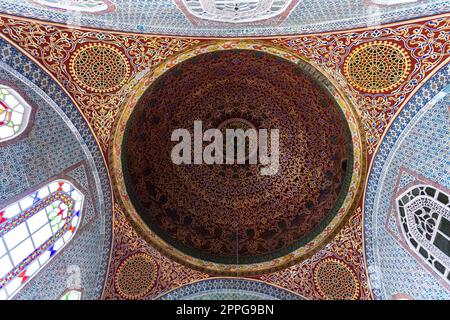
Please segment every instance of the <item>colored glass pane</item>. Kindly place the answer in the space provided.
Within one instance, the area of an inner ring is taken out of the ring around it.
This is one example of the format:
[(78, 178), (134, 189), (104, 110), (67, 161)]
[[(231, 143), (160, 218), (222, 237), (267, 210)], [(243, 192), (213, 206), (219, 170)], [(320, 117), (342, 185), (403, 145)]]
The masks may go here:
[(215, 21), (233, 23), (239, 23), (252, 22), (272, 18), (285, 12), (291, 4), (293, 0), (208, 0), (182, 0), (182, 2), (187, 9), (189, 13), (199, 18)]
[(31, 108), (16, 91), (5, 85), (0, 85), (0, 142), (8, 140), (22, 133), (26, 127), (28, 123)]
[(107, 10), (109, 1), (95, 0), (35, 0), (35, 2), (50, 7), (60, 9), (75, 11), (85, 12), (89, 12), (93, 13)]
[(82, 294), (83, 293), (79, 290), (70, 290), (66, 292), (65, 292), (61, 298), (59, 299), (62, 300), (81, 300)]
[(450, 233), (449, 228), (450, 222), (449, 197), (446, 193), (431, 186), (415, 186), (400, 196), (397, 200), (397, 207), (399, 218), (403, 233), (411, 250), (415, 252), (417, 257), (421, 259), (431, 267), (442, 277), (447, 281), (450, 281)]
[(0, 210), (0, 299), (9, 299), (59, 252), (70, 241), (77, 230), (80, 220), (84, 196), (72, 184), (63, 180), (56, 180)]

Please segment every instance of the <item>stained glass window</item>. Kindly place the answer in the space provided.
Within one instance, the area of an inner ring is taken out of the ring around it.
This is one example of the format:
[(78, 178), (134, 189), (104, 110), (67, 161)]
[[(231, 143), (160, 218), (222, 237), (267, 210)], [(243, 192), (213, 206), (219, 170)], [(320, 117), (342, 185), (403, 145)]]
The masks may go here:
[(92, 13), (104, 11), (108, 9), (110, 1), (100, 0), (33, 0), (40, 4), (54, 8), (83, 12), (88, 12)]
[(182, 0), (183, 5), (187, 8), (188, 12), (197, 17), (203, 19), (232, 23), (237, 23), (252, 22), (272, 18), (286, 11), (293, 1), (291, 0), (207, 0)]
[(73, 289), (65, 292), (60, 299), (61, 300), (81, 300), (82, 296), (82, 292), (81, 290)]
[(449, 195), (442, 191), (430, 186), (419, 185), (412, 188), (400, 196), (397, 200), (397, 207), (400, 223), (405, 237), (411, 249), (443, 278), (450, 284), (450, 206)]
[(70, 183), (64, 180), (56, 180), (0, 210), (0, 300), (9, 299), (59, 252), (70, 241), (77, 230), (81, 215), (84, 196)]
[(5, 85), (0, 85), (0, 142), (8, 140), (22, 133), (28, 124), (31, 108), (15, 90)]

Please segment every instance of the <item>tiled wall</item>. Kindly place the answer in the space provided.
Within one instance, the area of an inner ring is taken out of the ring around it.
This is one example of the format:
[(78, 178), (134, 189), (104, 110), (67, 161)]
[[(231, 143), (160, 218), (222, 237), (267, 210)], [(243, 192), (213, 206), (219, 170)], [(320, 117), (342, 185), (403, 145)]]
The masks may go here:
[(23, 94), (35, 110), (34, 120), (30, 121), (31, 130), (9, 144), (0, 147), (0, 206), (6, 205), (21, 194), (27, 194), (41, 184), (56, 177), (63, 177), (71, 179), (81, 187), (86, 197), (86, 203), (80, 228), (72, 241), (39, 273), (13, 298), (19, 299), (56, 299), (65, 291), (69, 274), (67, 270), (68, 266), (77, 266), (81, 272), (81, 284), (84, 289), (84, 299), (96, 299), (100, 298), (106, 273), (111, 242), (111, 227), (112, 221), (111, 196), (106, 168), (97, 145), (84, 120), (69, 99), (53, 80), (24, 56), (5, 42), (0, 41), (0, 81), (6, 82)]
[(450, 189), (449, 159), (450, 151), (450, 128), (449, 117), (450, 95), (450, 65), (447, 65), (422, 87), (400, 114), (388, 132), (375, 158), (368, 184), (365, 205), (365, 246), (371, 286), (376, 299), (390, 299), (395, 293), (405, 294), (415, 299), (450, 299), (450, 291), (442, 281), (422, 264), (418, 258), (414, 256), (394, 238), (397, 234), (388, 232), (388, 229), (395, 230), (394, 222), (387, 220), (390, 214), (396, 214), (392, 204), (397, 190), (417, 180), (422, 183), (425, 179), (431, 181), (435, 186)]
[[(284, 21), (278, 26), (253, 24), (222, 27), (213, 21), (211, 26), (207, 22), (194, 26), (172, 0), (110, 0), (115, 4), (116, 10), (102, 14), (76, 14), (72, 11), (58, 10), (35, 3), (31, 0), (24, 1), (10, 0), (0, 0), (0, 12), (11, 14), (76, 25), (125, 31), (158, 34), (209, 36), (235, 36), (278, 35), (308, 33), (360, 27), (364, 27), (371, 23), (381, 24), (447, 12), (450, 8), (450, 2), (445, 0), (426, 0), (409, 3), (399, 6), (378, 6), (379, 11), (375, 12), (373, 8), (373, 3), (369, 0), (300, 0), (298, 5)], [(379, 16), (376, 20), (371, 17), (375, 15)], [(327, 5), (320, 5), (325, 1)]]

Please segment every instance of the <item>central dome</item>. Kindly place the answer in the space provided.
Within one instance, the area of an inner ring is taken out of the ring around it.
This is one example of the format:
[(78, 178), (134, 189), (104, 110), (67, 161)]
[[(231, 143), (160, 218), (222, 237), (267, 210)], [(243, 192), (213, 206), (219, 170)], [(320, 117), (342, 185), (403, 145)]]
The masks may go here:
[[(145, 92), (128, 120), (122, 147), (123, 172), (127, 191), (134, 208), (147, 226), (163, 240), (183, 253), (203, 260), (225, 264), (248, 264), (271, 260), (286, 255), (302, 246), (324, 230), (340, 208), (348, 190), (353, 168), (353, 153), (350, 133), (345, 117), (329, 92), (301, 66), (269, 53), (249, 50), (224, 50), (199, 55), (178, 64), (161, 75)], [(174, 165), (171, 160), (171, 152), (176, 142), (171, 142), (171, 134), (175, 129), (184, 128), (189, 130), (193, 137), (193, 125), (196, 120), (202, 120), (203, 129), (216, 128), (220, 130), (240, 128), (279, 129), (280, 148), (279, 171), (273, 176), (260, 175), (261, 165), (192, 165)]]

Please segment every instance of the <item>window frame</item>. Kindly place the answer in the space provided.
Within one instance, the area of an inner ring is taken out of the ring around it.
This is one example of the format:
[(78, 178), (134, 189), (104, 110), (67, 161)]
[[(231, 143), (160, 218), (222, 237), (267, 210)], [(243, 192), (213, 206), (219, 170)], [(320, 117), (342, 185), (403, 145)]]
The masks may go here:
[[(449, 221), (450, 213), (449, 208), (450, 203), (445, 204), (438, 199), (439, 194), (445, 195), (449, 199), (449, 194), (445, 191), (433, 185), (425, 184), (417, 184), (405, 190), (395, 198), (395, 206), (397, 214), (398, 224), (401, 230), (402, 235), (408, 247), (420, 261), (433, 270), (445, 283), (450, 284), (450, 257), (438, 247), (434, 243), (437, 233), (444, 233), (440, 230), (440, 223), (444, 215), (437, 213), (438, 217), (433, 230), (434, 237), (430, 239), (418, 239), (411, 230), (414, 228), (417, 232), (421, 233), (417, 228), (417, 224), (414, 215), (417, 210), (407, 210), (407, 205), (414, 205), (415, 202), (423, 199), (431, 201), (444, 210), (447, 210), (449, 215), (444, 218)], [(436, 262), (446, 268), (443, 272), (436, 267)], [(432, 196), (425, 191), (428, 189), (434, 190), (434, 195)], [(414, 219), (414, 224), (412, 227), (409, 223)], [(417, 196), (412, 193), (418, 191)], [(427, 257), (424, 256), (423, 252), (426, 252)], [(417, 244), (412, 243), (411, 240), (412, 239)]]
[[(83, 300), (84, 293), (84, 289), (82, 288), (69, 288), (65, 290), (62, 295), (58, 297), (58, 300), (66, 301), (78, 301)], [(75, 292), (79, 293), (80, 296), (79, 299), (74, 300), (70, 299), (63, 299), (66, 294), (70, 293), (71, 292)]]
[[(274, 11), (272, 10), (275, 0), (270, 3), (270, 7), (260, 12), (255, 10), (255, 12), (249, 11), (252, 14), (244, 14), (236, 19), (231, 18), (216, 8), (214, 3), (207, 3), (212, 2), (216, 0), (194, 0), (190, 2), (185, 0), (176, 0), (175, 2), (180, 6), (181, 6), (193, 17), (200, 20), (205, 20), (220, 23), (230, 24), (234, 25), (239, 24), (257, 23), (263, 21), (274, 19), (279, 16), (288, 15), (294, 7), (298, 4), (298, 0), (283, 0), (284, 3), (281, 9)], [(203, 13), (196, 9), (205, 8), (205, 6), (215, 7), (215, 9), (211, 8), (211, 11), (203, 9)], [(245, 0), (241, 0), (242, 2), (246, 2)], [(225, 13), (229, 13), (229, 11), (225, 11)], [(253, 2), (252, 0), (247, 2)]]
[(35, 116), (38, 108), (29, 97), (25, 91), (19, 88), (13, 83), (4, 80), (0, 80), (0, 86), (6, 87), (14, 92), (13, 94), (17, 100), (29, 109), (26, 118), (26, 120), (21, 122), (21, 129), (16, 133), (12, 136), (2, 140), (0, 137), (0, 148), (14, 143), (27, 137), (33, 126), (35, 120)]
[[(68, 184), (78, 192), (81, 196), (78, 221), (75, 229), (72, 234), (55, 253), (48, 258), (41, 266), (18, 287), (11, 294), (7, 295), (6, 300), (11, 300), (22, 291), (29, 287), (32, 280), (44, 270), (45, 270), (49, 263), (58, 257), (60, 253), (66, 250), (71, 243), (79, 236), (79, 232), (84, 223), (84, 215), (83, 213), (86, 209), (88, 193), (76, 182), (71, 178), (64, 176), (56, 176), (26, 191), (3, 203), (0, 203), (0, 209), (2, 210), (23, 200), (53, 183), (58, 182), (63, 182)], [(24, 269), (25, 273), (33, 263), (35, 261), (48, 251), (48, 248), (31, 260)], [(12, 217), (12, 218), (16, 217), (27, 210), (30, 210), (35, 205), (33, 204)], [(34, 216), (34, 214), (27, 219), (17, 225), (5, 234), (13, 230), (17, 227), (25, 223), (30, 218)], [(64, 238), (66, 231), (61, 236), (56, 239), (52, 245), (56, 244), (59, 240)], [(44, 245), (41, 244), (26, 256), (28, 257), (41, 247)], [(2, 257), (9, 255), (11, 250), (17, 248), (9, 249), (5, 248), (6, 252)], [(12, 269), (2, 276), (2, 278), (19, 266), (15, 264)], [(32, 233), (20, 242), (22, 243), (32, 237)], [(4, 245), (5, 243), (3, 237), (1, 235), (0, 240)], [(17, 275), (5, 284), (5, 287), (9, 282), (18, 277)], [(47, 195), (40, 200), (45, 199), (50, 195)], [(57, 231), (62, 230), (61, 226)], [(45, 223), (44, 225), (39, 228), (45, 227)], [(54, 234), (52, 230), (52, 237)]]

